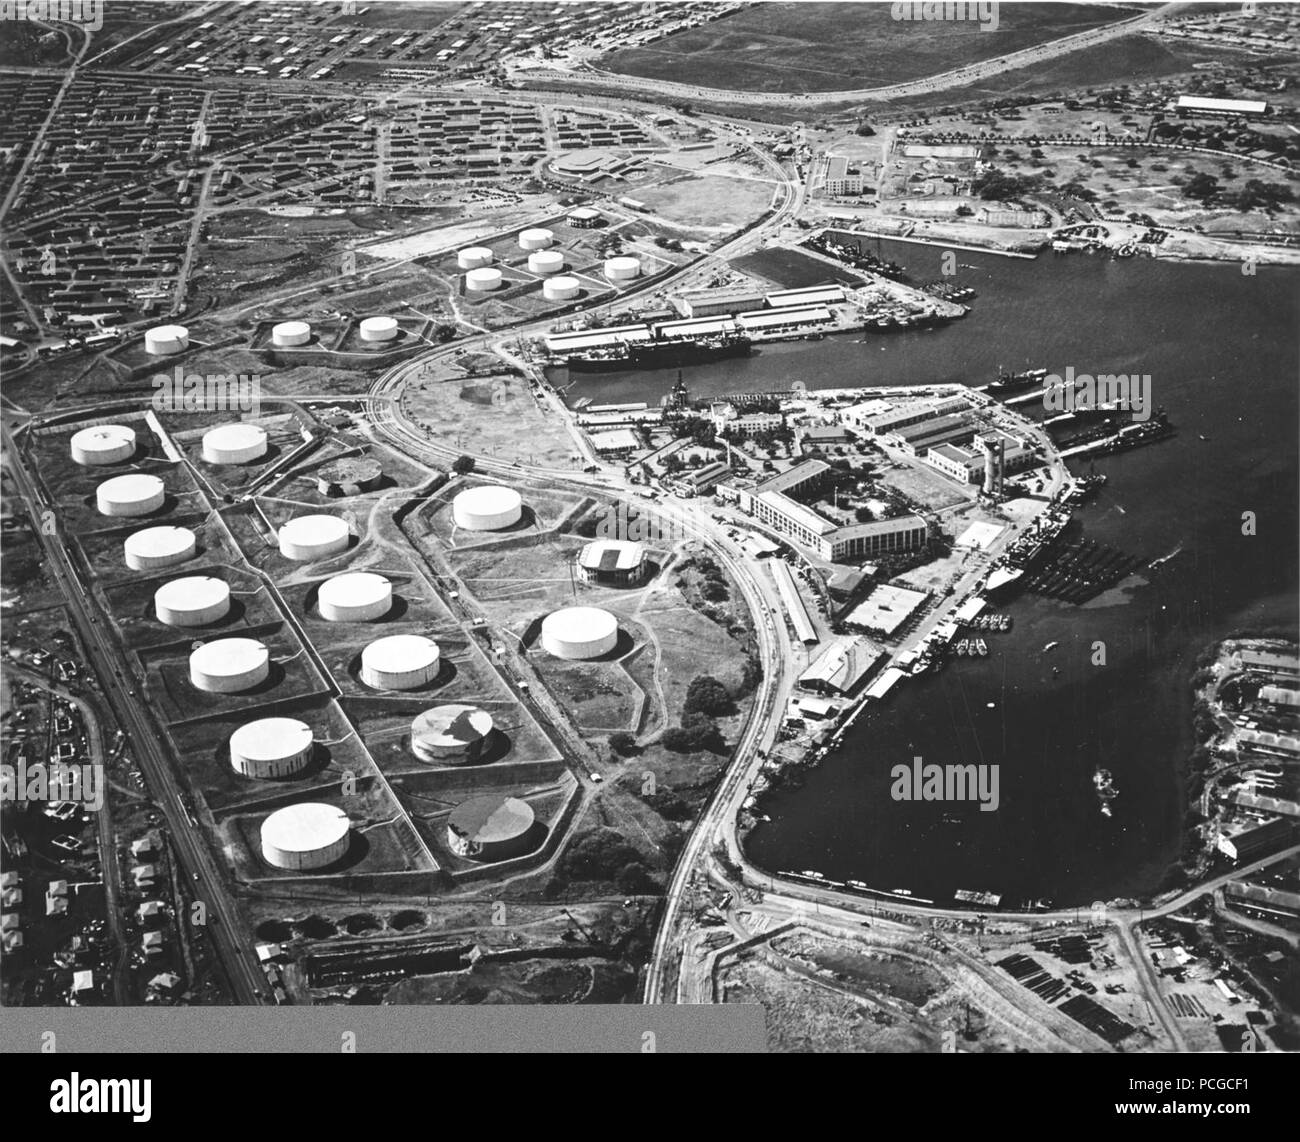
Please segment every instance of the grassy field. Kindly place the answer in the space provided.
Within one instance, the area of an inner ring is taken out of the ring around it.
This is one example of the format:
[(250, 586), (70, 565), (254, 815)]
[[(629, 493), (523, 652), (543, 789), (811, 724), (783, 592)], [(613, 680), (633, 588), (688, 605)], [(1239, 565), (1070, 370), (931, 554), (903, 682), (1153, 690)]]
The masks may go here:
[(772, 199), (774, 185), (768, 181), (736, 179), (708, 175), (667, 183), (641, 192), (641, 198), (657, 214), (667, 219), (693, 226), (733, 229), (743, 221), (747, 221), (768, 207)]
[(1027, 3), (1001, 6), (996, 33), (981, 33), (978, 23), (967, 21), (899, 21), (892, 19), (890, 4), (768, 3), (665, 39), (654, 45), (613, 54), (602, 65), (618, 73), (726, 89), (797, 93), (857, 89), (908, 81), (1028, 47), (1135, 15), (1136, 10), (1067, 4)]
[(1244, 62), (1261, 63), (1263, 58), (1189, 44), (1168, 44), (1147, 36), (1130, 35), (1024, 68), (1003, 72), (973, 85), (911, 96), (896, 101), (899, 108), (920, 111), (1001, 97), (1068, 91), (1081, 87), (1103, 87), (1113, 84), (1139, 81), (1148, 82), (1162, 77), (1190, 71), (1195, 63), (1211, 60), (1231, 64)]

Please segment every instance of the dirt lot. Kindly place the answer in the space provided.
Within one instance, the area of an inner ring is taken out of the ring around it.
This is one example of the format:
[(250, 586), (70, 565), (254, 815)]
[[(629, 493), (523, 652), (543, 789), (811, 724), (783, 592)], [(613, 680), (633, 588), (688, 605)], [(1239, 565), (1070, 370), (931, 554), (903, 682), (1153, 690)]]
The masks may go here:
[(642, 200), (657, 214), (668, 220), (692, 226), (709, 227), (728, 231), (736, 229), (757, 215), (771, 203), (774, 188), (771, 182), (752, 179), (726, 178), (711, 174), (700, 177), (682, 179), (639, 192)]
[(426, 425), (439, 440), (469, 452), (550, 467), (569, 467), (576, 445), (563, 424), (547, 408), (532, 397), (527, 380), (516, 376), (496, 375), (491, 376), (408, 383), (402, 401), (407, 414)]

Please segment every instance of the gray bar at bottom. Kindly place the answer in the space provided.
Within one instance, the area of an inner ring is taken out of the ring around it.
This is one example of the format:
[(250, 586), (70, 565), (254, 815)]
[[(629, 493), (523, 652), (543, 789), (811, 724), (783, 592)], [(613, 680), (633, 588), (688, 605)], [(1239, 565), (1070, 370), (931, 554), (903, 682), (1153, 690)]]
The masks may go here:
[(0, 1052), (113, 1053), (195, 1052), (340, 1053), (351, 1047), (359, 1053), (430, 1052), (766, 1052), (767, 1044), (764, 1011), (757, 1005), (700, 1005), (696, 1006), (574, 1005), (246, 1008), (0, 1008)]

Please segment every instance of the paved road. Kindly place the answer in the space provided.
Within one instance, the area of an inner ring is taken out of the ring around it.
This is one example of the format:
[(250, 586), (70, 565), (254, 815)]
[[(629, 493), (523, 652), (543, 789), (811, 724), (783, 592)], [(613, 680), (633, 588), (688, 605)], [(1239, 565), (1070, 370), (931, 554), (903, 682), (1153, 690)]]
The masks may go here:
[[(66, 599), (67, 611), (87, 653), (89, 665), (99, 679), (105, 699), (118, 716), (169, 831), (175, 852), (193, 884), (196, 896), (208, 905), (209, 933), (238, 1003), (258, 1004), (266, 980), (238, 923), (237, 913), (201, 834), (190, 825), (179, 785), (162, 742), (163, 738), (146, 705), (138, 699), (135, 679), (125, 672), (122, 655), (108, 632), (109, 622), (78, 578), (68, 545), (60, 534), (48, 535), (39, 525), (35, 528), (45, 553), (45, 567)], [(28, 469), (7, 424), (2, 427), (6, 458), (20, 494), (37, 522), (50, 507)]]

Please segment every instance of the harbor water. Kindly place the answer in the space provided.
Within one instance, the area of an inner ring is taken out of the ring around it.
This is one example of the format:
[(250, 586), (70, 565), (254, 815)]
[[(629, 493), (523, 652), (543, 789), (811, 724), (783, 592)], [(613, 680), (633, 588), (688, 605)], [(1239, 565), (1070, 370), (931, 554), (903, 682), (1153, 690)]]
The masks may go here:
[[(961, 251), (956, 283), (977, 290), (968, 317), (932, 331), (861, 334), (770, 346), (751, 357), (682, 370), (693, 397), (785, 389), (798, 379), (815, 388), (942, 382), (984, 384), (1003, 368), (1045, 367), (1052, 373), (1150, 373), (1153, 398), (1178, 430), (1167, 440), (1095, 461), (1109, 482), (1076, 516), (1085, 537), (1158, 563), (1081, 607), (1026, 595), (999, 609), (1015, 616), (1011, 632), (984, 634), (991, 656), (953, 661), (940, 673), (906, 681), (858, 720), (841, 745), (801, 781), (766, 797), (761, 810), (772, 817), (749, 836), (749, 856), (769, 870), (808, 869), (944, 902), (959, 887), (1068, 905), (1155, 892), (1166, 882), (1182, 848), (1186, 807), (1183, 774), (1192, 743), (1190, 676), (1200, 651), (1235, 631), (1295, 633), (1299, 587), (1297, 526), (1300, 269), (1193, 264), (1071, 255), (1027, 261)], [(982, 813), (977, 803), (900, 802), (890, 799), (891, 769), (920, 756), (927, 763), (1000, 765), (1000, 805)], [(671, 388), (677, 370), (577, 377), (567, 395), (602, 402), (656, 401)], [(884, 242), (880, 251), (920, 281), (940, 278), (943, 248)], [(1110, 771), (1118, 795), (1104, 816), (1093, 779), (1099, 767)]]

